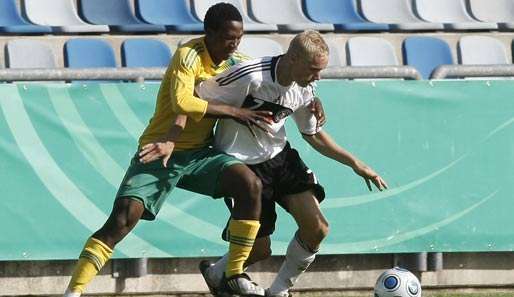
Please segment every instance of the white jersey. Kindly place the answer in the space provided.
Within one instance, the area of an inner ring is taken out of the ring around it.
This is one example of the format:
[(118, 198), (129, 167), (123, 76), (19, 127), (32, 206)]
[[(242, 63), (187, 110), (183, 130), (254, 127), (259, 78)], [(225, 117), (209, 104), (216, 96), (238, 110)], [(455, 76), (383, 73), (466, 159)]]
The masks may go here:
[(257, 164), (271, 159), (283, 150), (287, 141), (284, 124), (287, 116), (292, 115), (300, 132), (304, 134), (312, 135), (318, 132), (317, 120), (308, 107), (314, 98), (312, 86), (302, 87), (293, 82), (290, 86), (282, 86), (276, 80), (276, 67), (280, 56), (255, 59), (241, 63), (218, 75), (202, 82), (196, 86), (195, 91), (199, 97), (209, 101), (214, 100), (233, 106), (273, 112), (273, 124), (265, 124), (270, 133), (265, 132), (255, 127), (250, 127), (232, 119), (223, 119), (219, 121), (216, 127), (214, 146), (218, 149), (231, 155), (248, 164)]

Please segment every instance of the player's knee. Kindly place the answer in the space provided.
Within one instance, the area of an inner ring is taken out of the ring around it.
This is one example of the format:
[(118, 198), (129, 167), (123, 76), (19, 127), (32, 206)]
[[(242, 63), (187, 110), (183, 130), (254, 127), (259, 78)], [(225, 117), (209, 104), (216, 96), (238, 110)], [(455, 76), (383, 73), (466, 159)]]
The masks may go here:
[(116, 217), (115, 224), (115, 233), (118, 235), (124, 236), (130, 232), (134, 227), (137, 223), (139, 219), (138, 217), (129, 215), (130, 214), (123, 213), (122, 214), (118, 214)]
[(320, 239), (320, 242), (328, 236), (329, 232), (329, 227), (328, 222), (324, 221), (325, 222), (320, 222), (318, 226), (318, 235)]
[(329, 232), (329, 227), (327, 222), (324, 222), (320, 221), (307, 232), (304, 233), (308, 234), (307, 238), (305, 239), (308, 246), (313, 249), (317, 249), (322, 241), (328, 236)]
[(322, 222), (320, 222), (317, 227), (314, 233), (315, 235), (315, 243), (319, 245), (328, 235), (329, 231), (329, 228), (328, 223)]
[(244, 199), (249, 199), (255, 202), (260, 201), (263, 186), (260, 178), (256, 176), (253, 172), (249, 172), (241, 176), (240, 177), (240, 188), (242, 192), (241, 195), (249, 198)]

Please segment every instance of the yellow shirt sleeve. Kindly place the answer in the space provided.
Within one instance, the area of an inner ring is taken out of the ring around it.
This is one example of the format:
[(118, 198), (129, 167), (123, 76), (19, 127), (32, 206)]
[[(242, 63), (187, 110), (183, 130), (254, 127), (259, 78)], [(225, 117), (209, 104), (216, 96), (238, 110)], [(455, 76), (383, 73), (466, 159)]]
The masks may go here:
[(207, 110), (208, 102), (198, 97), (194, 96), (195, 81), (201, 61), (197, 51), (193, 48), (184, 47), (186, 48), (180, 48), (176, 54), (174, 55), (170, 71), (170, 93), (171, 105), (173, 112), (180, 114), (184, 114), (198, 122), (203, 118)]

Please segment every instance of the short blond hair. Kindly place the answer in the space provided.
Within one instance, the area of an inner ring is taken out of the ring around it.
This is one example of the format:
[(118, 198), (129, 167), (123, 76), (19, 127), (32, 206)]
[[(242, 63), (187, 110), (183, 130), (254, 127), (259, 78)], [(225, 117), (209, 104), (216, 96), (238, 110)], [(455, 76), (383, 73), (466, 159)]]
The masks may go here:
[(287, 54), (291, 54), (301, 58), (308, 58), (312, 61), (316, 56), (329, 56), (329, 50), (328, 46), (319, 32), (314, 30), (308, 30), (303, 32), (296, 35), (291, 41), (288, 50)]

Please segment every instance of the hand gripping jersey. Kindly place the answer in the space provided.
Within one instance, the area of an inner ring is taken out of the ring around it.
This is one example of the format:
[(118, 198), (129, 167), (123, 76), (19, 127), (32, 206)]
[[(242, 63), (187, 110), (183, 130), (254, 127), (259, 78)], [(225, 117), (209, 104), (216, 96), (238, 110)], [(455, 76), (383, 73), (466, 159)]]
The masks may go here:
[(291, 114), (300, 132), (304, 134), (312, 135), (318, 132), (316, 119), (308, 107), (314, 98), (312, 86), (302, 87), (293, 82), (290, 86), (283, 86), (278, 83), (276, 77), (276, 69), (280, 56), (251, 60), (232, 67), (228, 70), (199, 84), (195, 89), (198, 96), (208, 101), (215, 100), (233, 106), (273, 112), (273, 124), (263, 124), (269, 129), (268, 133), (232, 119), (223, 119), (218, 122), (215, 134), (215, 147), (231, 155), (248, 164), (255, 164), (263, 162), (272, 158), (282, 151), (287, 141), (284, 124), (287, 117)]

